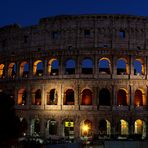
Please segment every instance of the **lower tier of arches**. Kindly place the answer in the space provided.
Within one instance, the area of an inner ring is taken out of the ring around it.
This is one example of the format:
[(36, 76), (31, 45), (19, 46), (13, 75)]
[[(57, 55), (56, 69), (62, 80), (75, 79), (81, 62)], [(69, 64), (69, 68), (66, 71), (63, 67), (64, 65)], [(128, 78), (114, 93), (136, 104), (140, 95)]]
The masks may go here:
[(47, 138), (55, 137), (56, 138), (64, 137), (72, 139), (82, 138), (87, 137), (92, 138), (97, 137), (98, 139), (101, 138), (109, 139), (114, 137), (119, 138), (130, 138), (130, 137), (142, 139), (148, 138), (148, 118), (145, 116), (130, 116), (132, 115), (122, 113), (121, 115), (117, 115), (116, 113), (107, 113), (102, 115), (89, 113), (90, 112), (78, 112), (80, 113), (74, 112), (60, 112), (50, 113), (46, 112), (35, 113), (35, 111), (29, 113), (22, 113), (18, 112), (18, 115), (20, 119), (21, 123), (21, 133), (22, 135), (39, 136)]

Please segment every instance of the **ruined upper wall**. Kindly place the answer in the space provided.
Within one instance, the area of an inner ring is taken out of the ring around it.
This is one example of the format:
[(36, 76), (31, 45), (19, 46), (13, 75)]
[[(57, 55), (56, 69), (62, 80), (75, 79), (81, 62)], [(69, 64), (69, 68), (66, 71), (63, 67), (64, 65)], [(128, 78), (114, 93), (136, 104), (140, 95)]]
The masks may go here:
[(29, 50), (48, 49), (53, 49), (86, 48), (84, 47), (90, 48), (94, 48), (103, 47), (117, 49), (128, 49), (132, 50), (139, 49), (148, 50), (148, 21), (147, 17), (136, 16), (124, 15), (65, 15), (61, 16), (58, 16), (45, 18), (41, 18), (38, 25), (21, 28), (21, 27), (17, 25), (13, 25), (7, 26), (0, 28), (0, 51), (13, 51), (15, 52), (25, 50)]

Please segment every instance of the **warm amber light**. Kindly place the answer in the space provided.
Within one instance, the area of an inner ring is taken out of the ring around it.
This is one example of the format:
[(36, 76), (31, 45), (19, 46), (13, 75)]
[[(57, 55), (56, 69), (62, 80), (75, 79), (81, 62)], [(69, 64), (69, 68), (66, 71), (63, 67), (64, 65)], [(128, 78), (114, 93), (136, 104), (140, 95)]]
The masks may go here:
[(88, 125), (84, 125), (83, 124), (82, 129), (84, 132), (88, 132), (89, 128)]

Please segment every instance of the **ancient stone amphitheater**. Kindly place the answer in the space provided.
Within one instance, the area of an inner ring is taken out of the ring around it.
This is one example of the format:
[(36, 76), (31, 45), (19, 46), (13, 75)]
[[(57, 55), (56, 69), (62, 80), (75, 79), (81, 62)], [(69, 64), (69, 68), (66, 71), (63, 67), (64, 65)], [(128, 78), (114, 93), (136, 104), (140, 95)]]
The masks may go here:
[(44, 18), (40, 19), (39, 24), (26, 27), (22, 27), (16, 24), (5, 26), (0, 28), (0, 91), (8, 93), (15, 102), (16, 110), (21, 122), (22, 128), (22, 135), (43, 136), (47, 138), (51, 136), (56, 137), (80, 138), (84, 136), (90, 138), (94, 137), (101, 138), (109, 138), (113, 136), (117, 138), (127, 138), (132, 135), (136, 135), (143, 139), (147, 137), (148, 133), (148, 17), (124, 15), (95, 15), (66, 15)]

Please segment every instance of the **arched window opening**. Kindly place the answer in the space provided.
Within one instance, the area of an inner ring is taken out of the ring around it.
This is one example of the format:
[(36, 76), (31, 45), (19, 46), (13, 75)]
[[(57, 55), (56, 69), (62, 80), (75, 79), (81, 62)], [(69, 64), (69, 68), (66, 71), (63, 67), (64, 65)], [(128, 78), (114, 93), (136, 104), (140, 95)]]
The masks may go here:
[(92, 135), (92, 122), (89, 120), (85, 120), (81, 122), (80, 127), (80, 135), (82, 136), (91, 137)]
[(40, 89), (36, 90), (33, 94), (32, 92), (32, 105), (41, 105), (41, 90)]
[(102, 58), (99, 62), (99, 73), (104, 74), (111, 74), (111, 67), (109, 59), (105, 58)]
[(120, 30), (119, 33), (119, 35), (120, 39), (124, 39), (126, 36), (125, 31), (124, 30)]
[(4, 64), (0, 64), (0, 78), (4, 78), (5, 76), (5, 68)]
[(138, 90), (135, 91), (134, 104), (136, 106), (143, 106), (143, 95), (142, 91), (138, 89)]
[(124, 59), (119, 59), (117, 62), (117, 75), (124, 75), (128, 74), (128, 65)]
[(48, 127), (49, 125), (48, 129), (49, 135), (56, 135), (57, 133), (57, 122), (53, 119), (52, 119), (48, 121)]
[(82, 62), (82, 74), (93, 74), (93, 63), (91, 59), (84, 59)]
[(20, 130), (20, 135), (22, 136), (26, 136), (27, 131), (28, 127), (28, 124), (26, 119), (24, 118), (20, 118), (20, 128), (19, 126)]
[(31, 132), (32, 136), (36, 136), (35, 137), (40, 135), (40, 120), (38, 119), (33, 119), (31, 125)]
[(107, 120), (102, 119), (102, 120), (99, 121), (99, 135), (103, 136), (108, 135), (112, 134), (111, 133), (111, 126), (109, 121)]
[(137, 59), (134, 61), (134, 75), (144, 75), (144, 62), (141, 61), (143, 60)]
[(75, 121), (71, 120), (68, 119), (64, 121), (64, 136), (68, 137), (68, 139), (74, 139), (74, 122)]
[(43, 76), (43, 62), (40, 60), (38, 60), (34, 62), (33, 70), (33, 74), (37, 76)]
[(26, 105), (27, 101), (27, 93), (25, 89), (20, 89), (18, 92), (18, 105)]
[(146, 136), (146, 123), (143, 121), (139, 119), (135, 121), (134, 128), (135, 126), (134, 130), (134, 134), (139, 135), (140, 138), (144, 139)]
[(120, 106), (120, 105), (127, 106), (127, 93), (124, 89), (120, 89), (119, 91), (118, 89), (117, 98), (117, 105)]
[(100, 90), (99, 97), (99, 105), (106, 106), (110, 106), (111, 102), (110, 93), (108, 89), (104, 88)]
[(55, 89), (51, 89), (49, 93), (47, 95), (47, 105), (57, 105), (58, 95)]
[(120, 120), (120, 131), (122, 136), (127, 136), (129, 134), (128, 123), (128, 122), (124, 120)]
[(81, 105), (92, 105), (92, 92), (88, 89), (86, 89), (82, 91), (82, 100)]
[(64, 105), (74, 105), (74, 91), (71, 89), (67, 89), (69, 90), (66, 90), (64, 97)]
[(23, 77), (27, 78), (29, 74), (29, 64), (25, 61), (26, 62), (22, 62), (20, 65), (20, 76)]
[(53, 76), (58, 75), (59, 71), (59, 61), (56, 59), (51, 59), (48, 64), (48, 73)]
[(74, 74), (75, 74), (75, 66), (76, 68), (75, 61), (73, 59), (69, 59), (71, 60), (66, 61), (65, 69), (65, 73), (69, 75)]
[(16, 76), (16, 64), (14, 63), (10, 63), (8, 67), (8, 77), (11, 78), (15, 78)]

